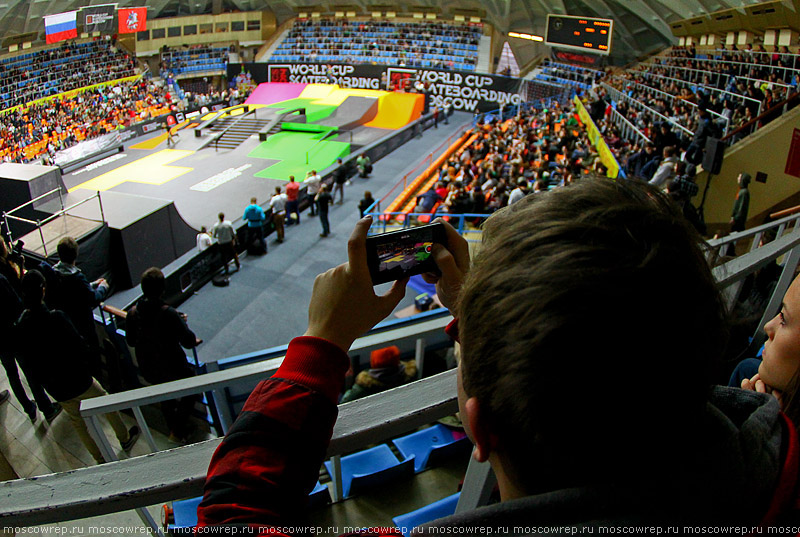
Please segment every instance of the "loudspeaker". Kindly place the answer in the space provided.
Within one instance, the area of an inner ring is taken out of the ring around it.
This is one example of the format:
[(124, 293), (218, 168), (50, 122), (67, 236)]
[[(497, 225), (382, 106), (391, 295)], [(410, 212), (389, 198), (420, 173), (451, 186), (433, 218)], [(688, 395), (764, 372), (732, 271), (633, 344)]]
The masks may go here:
[(724, 152), (726, 145), (721, 139), (709, 137), (706, 142), (702, 163), (703, 169), (715, 175), (720, 173), (723, 160)]

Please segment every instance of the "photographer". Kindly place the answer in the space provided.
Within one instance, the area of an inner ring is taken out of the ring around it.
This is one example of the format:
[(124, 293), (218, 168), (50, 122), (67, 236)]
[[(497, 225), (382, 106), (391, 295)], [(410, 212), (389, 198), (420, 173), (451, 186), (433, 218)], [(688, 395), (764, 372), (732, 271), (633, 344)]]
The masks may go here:
[[(458, 406), (477, 461), (489, 461), (497, 479), (502, 502), (435, 521), (433, 526), (470, 528), (527, 525), (583, 526), (685, 523), (757, 525), (773, 502), (772, 514), (794, 501), (794, 491), (775, 488), (783, 465), (781, 419), (776, 401), (763, 394), (711, 386), (710, 371), (727, 343), (723, 303), (699, 245), (700, 238), (663, 194), (646, 184), (589, 178), (562, 189), (527, 197), (489, 217), (483, 229), (483, 244), (470, 267), (468, 243), (446, 224), (447, 245), (434, 245), (433, 254), (442, 276), (426, 275), (428, 282), (436, 282), (438, 298), (457, 318), (446, 330), (461, 341), (462, 355), (458, 373)], [(309, 326), (304, 336), (292, 340), (280, 369), (257, 387), (210, 462), (204, 497), (198, 509), (199, 524), (277, 525), (300, 518), (327, 447), (336, 417), (336, 400), (349, 364), (346, 352), (354, 340), (389, 314), (403, 297), (405, 281), (398, 281), (385, 296), (375, 296), (367, 267), (365, 242), (371, 218), (359, 220), (348, 244), (348, 262), (316, 277), (309, 310)], [(679, 380), (663, 372), (677, 360), (688, 360), (693, 370)], [(678, 318), (683, 326), (665, 338), (663, 330)]]

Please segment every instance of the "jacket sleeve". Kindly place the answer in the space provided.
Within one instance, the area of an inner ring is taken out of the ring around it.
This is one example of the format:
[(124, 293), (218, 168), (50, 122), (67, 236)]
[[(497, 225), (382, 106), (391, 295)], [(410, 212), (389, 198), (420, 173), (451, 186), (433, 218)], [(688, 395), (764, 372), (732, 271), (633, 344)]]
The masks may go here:
[(126, 317), (125, 330), (126, 342), (129, 346), (134, 347), (138, 344), (137, 333), (138, 335), (139, 321), (139, 317), (136, 305), (128, 313)]
[(225, 524), (266, 525), (278, 526), (300, 520), (307, 505), (308, 495), (314, 486), (331, 437), (337, 414), (336, 402), (349, 366), (347, 355), (341, 348), (325, 340), (311, 337), (299, 337), (291, 341), (284, 362), (272, 378), (262, 381), (250, 395), (241, 413), (212, 457), (205, 485), (204, 497), (198, 509), (198, 526)]

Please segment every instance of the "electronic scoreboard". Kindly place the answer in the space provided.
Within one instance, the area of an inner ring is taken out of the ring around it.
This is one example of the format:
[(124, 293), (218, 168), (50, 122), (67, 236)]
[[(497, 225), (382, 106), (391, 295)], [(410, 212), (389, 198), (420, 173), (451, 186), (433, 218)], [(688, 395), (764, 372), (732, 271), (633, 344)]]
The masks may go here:
[(547, 27), (545, 43), (551, 46), (572, 49), (601, 54), (609, 54), (611, 50), (611, 45), (614, 20), (553, 14), (547, 14)]

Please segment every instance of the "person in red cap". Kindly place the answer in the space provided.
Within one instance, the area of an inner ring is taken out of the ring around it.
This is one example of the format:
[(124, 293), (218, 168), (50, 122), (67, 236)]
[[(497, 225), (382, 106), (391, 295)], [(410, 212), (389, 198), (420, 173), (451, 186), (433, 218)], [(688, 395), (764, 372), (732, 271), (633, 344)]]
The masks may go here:
[(341, 399), (341, 403), (348, 402), (392, 388), (409, 382), (417, 378), (417, 368), (414, 360), (400, 361), (400, 349), (396, 346), (391, 346), (372, 351), (370, 358), (370, 368), (357, 374), (353, 387), (348, 390)]

